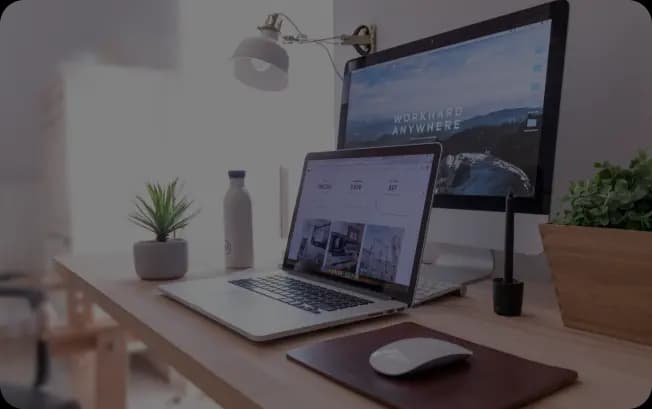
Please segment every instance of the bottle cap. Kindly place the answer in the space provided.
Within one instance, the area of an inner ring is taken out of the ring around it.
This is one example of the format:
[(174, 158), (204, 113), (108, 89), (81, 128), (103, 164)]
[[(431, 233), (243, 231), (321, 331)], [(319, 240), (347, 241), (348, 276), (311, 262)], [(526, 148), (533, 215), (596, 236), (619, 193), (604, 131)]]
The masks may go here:
[(229, 178), (245, 178), (246, 172), (247, 171), (241, 170), (229, 170), (228, 173)]

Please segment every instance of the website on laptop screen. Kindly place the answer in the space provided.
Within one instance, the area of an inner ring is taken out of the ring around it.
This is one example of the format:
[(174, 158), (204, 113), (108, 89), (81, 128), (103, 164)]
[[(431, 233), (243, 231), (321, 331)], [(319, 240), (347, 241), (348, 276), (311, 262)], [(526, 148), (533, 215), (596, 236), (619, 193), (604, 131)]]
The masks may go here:
[(288, 260), (294, 262), (301, 270), (329, 274), (370, 284), (394, 284), (404, 286), (410, 286), (424, 209), (433, 159), (433, 154), (417, 155), (309, 160), (306, 165), (301, 194), (298, 201), (293, 229), (289, 241)]

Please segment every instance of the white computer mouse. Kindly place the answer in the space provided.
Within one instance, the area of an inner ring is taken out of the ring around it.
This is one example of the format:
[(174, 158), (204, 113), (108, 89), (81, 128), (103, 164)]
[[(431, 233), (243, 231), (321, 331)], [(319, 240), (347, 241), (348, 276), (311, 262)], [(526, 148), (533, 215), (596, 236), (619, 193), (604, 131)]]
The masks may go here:
[(390, 376), (399, 376), (411, 374), (446, 365), (459, 361), (467, 359), (473, 355), (471, 351), (452, 343), (432, 338), (410, 338), (389, 343), (373, 352), (370, 356), (369, 361), (374, 370), (382, 374)]

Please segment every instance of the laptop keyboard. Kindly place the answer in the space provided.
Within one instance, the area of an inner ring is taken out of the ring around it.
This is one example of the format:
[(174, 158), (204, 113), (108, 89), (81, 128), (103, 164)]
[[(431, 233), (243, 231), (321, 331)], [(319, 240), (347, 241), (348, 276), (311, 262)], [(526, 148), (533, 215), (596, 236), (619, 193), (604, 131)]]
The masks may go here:
[(282, 275), (276, 275), (272, 276), (243, 279), (229, 281), (230, 283), (240, 287), (260, 294), (306, 311), (317, 314), (323, 311), (329, 312), (374, 303), (371, 301), (367, 300)]

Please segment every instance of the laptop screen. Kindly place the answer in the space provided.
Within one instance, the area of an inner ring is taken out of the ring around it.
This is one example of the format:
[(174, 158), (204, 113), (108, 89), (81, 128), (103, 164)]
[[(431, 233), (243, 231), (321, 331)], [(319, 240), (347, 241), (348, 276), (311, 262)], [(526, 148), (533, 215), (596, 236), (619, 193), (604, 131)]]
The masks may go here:
[(293, 228), (289, 238), (286, 262), (297, 270), (334, 276), (366, 284), (405, 288), (410, 286), (420, 243), (420, 233), (426, 216), (428, 196), (435, 158), (433, 154), (412, 154), (395, 156), (375, 156), (338, 158), (306, 161), (300, 194), (296, 205)]

